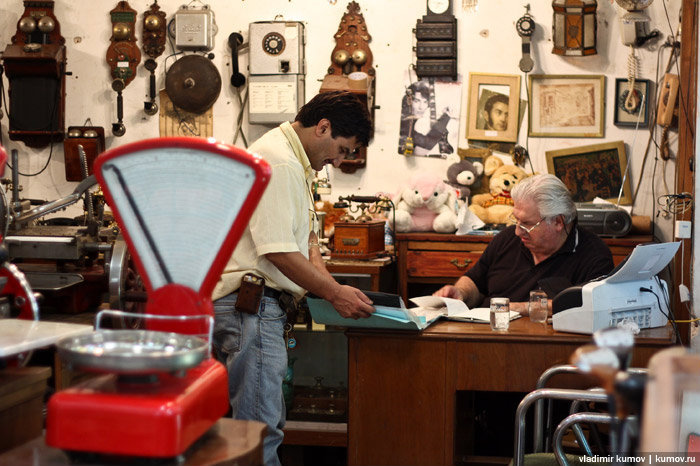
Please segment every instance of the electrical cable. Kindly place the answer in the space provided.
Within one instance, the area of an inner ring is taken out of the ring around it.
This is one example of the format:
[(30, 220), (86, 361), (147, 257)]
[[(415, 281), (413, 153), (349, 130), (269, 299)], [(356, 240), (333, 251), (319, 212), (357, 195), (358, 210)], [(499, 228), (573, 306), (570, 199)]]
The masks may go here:
[[(662, 307), (660, 299), (657, 293), (649, 288), (644, 287), (640, 287), (639, 291), (650, 293), (656, 297), (659, 310), (671, 323), (677, 340), (678, 344), (682, 346), (682, 341), (676, 323), (675, 318), (671, 310), (667, 305), (668, 312), (665, 312)], [(656, 277), (657, 282), (660, 280)], [(665, 289), (662, 286), (661, 289)], [(664, 298), (666, 299), (665, 293)]]

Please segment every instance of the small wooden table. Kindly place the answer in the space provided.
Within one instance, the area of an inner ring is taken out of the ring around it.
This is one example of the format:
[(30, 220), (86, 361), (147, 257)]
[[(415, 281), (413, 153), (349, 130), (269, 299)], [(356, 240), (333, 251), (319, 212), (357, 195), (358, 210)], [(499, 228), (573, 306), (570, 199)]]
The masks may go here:
[[(463, 438), (455, 438), (457, 391), (528, 392), (534, 390), (537, 380), (544, 370), (556, 364), (566, 364), (576, 348), (591, 342), (591, 336), (557, 332), (549, 325), (533, 323), (526, 317), (511, 322), (508, 332), (492, 332), (488, 324), (441, 321), (420, 332), (407, 332), (353, 328), (347, 331), (349, 350), (349, 376), (348, 465), (454, 465), (456, 443), (468, 441)], [(632, 366), (645, 367), (654, 352), (672, 344), (674, 340), (671, 326), (643, 330), (635, 339)]]
[[(180, 462), (175, 459), (171, 462), (158, 462), (164, 466), (174, 465), (181, 466), (259, 466), (263, 464), (263, 441), (266, 431), (265, 424), (255, 421), (245, 421), (222, 418), (183, 455), (184, 461)], [(0, 466), (111, 466), (125, 464), (152, 464), (145, 460), (139, 462), (131, 458), (125, 461), (124, 457), (88, 457), (84, 460), (79, 456), (74, 459), (61, 450), (47, 446), (42, 435), (1, 455), (0, 456)]]

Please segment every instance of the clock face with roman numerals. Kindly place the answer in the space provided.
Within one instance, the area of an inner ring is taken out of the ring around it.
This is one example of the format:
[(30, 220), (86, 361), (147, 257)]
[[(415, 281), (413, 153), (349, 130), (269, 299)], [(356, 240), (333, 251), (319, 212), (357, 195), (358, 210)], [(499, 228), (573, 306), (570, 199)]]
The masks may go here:
[(448, 13), (451, 5), (451, 0), (427, 0), (427, 8), (429, 14), (437, 14), (439, 15)]

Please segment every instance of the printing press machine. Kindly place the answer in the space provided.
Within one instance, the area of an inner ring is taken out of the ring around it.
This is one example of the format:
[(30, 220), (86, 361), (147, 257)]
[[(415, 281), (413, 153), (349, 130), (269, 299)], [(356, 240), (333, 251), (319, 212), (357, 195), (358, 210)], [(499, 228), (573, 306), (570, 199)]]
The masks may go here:
[[(98, 187), (94, 175), (86, 176), (69, 196), (48, 202), (20, 200), (19, 193), (17, 154), (12, 152), (12, 180), (1, 180), (11, 196), (10, 200), (4, 190), (0, 188), (0, 227), (9, 255), (9, 260), (23, 272), (32, 290), (41, 294), (41, 309), (49, 312), (76, 313), (95, 310), (108, 299), (110, 308), (138, 313), (146, 298), (143, 284), (134, 266), (118, 227), (104, 211), (104, 198), (100, 193), (92, 194)], [(62, 210), (82, 200), (84, 214), (76, 219), (62, 218), (44, 219), (48, 215)]]

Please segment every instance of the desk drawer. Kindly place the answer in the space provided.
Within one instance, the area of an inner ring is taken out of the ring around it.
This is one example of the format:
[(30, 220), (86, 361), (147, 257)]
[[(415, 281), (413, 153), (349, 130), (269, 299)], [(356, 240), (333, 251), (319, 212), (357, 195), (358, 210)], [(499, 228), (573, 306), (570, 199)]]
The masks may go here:
[(408, 251), (407, 256), (407, 262), (408, 276), (413, 277), (458, 277), (475, 264), (480, 257), (480, 253), (469, 253), (454, 251)]

